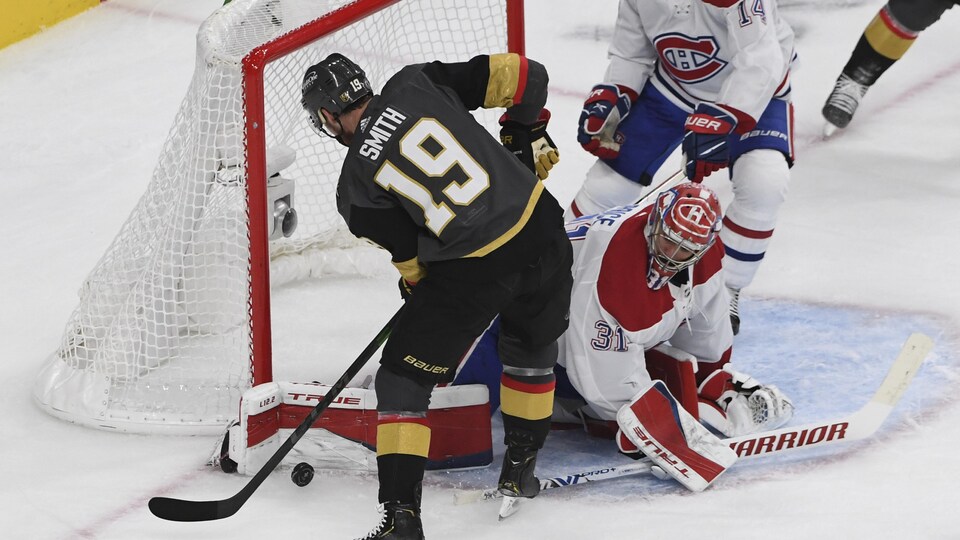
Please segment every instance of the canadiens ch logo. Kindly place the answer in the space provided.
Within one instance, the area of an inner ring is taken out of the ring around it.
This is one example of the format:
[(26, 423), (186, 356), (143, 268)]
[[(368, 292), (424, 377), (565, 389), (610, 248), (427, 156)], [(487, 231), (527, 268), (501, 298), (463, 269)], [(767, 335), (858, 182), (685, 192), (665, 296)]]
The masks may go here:
[(698, 83), (711, 78), (720, 72), (729, 63), (717, 58), (720, 48), (713, 36), (703, 36), (694, 38), (678, 33), (666, 33), (655, 38), (654, 43), (660, 57), (662, 65), (672, 77), (679, 82), (686, 84)]

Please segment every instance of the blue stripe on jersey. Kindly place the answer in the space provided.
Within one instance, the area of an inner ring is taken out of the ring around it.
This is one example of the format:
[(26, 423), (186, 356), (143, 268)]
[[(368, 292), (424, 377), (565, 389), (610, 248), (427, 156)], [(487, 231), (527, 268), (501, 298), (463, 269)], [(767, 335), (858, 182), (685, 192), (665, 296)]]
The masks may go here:
[(749, 254), (738, 251), (728, 246), (725, 246), (725, 254), (735, 260), (746, 262), (754, 262), (762, 260), (765, 255), (765, 251), (758, 254)]

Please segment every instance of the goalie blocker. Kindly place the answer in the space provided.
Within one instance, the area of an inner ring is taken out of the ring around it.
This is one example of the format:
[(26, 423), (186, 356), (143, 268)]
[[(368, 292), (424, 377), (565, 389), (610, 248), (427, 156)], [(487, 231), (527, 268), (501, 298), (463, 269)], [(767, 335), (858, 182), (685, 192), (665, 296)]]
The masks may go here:
[[(290, 434), (323, 398), (331, 386), (315, 383), (271, 382), (248, 389), (241, 398), (239, 419), (228, 428), (219, 442), (212, 458), (213, 464), (228, 472), (235, 471), (247, 475), (256, 473)], [(282, 463), (291, 466), (300, 462), (308, 462), (316, 468), (376, 470), (377, 401), (374, 389), (345, 388)], [(434, 388), (427, 417), (433, 434), (427, 464), (429, 470), (483, 467), (492, 463), (492, 438), (488, 389), (481, 384)]]

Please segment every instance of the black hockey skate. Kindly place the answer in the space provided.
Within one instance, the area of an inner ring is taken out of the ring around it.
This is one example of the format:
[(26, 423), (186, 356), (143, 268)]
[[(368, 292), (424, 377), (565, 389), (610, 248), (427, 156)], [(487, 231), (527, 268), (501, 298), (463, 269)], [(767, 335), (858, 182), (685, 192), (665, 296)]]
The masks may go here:
[(424, 536), (419, 508), (412, 504), (401, 504), (397, 502), (387, 502), (380, 505), (380, 521), (376, 528), (365, 536), (358, 540), (386, 539), (391, 540), (423, 540)]
[(497, 488), (501, 494), (511, 497), (534, 498), (540, 491), (540, 483), (534, 474), (537, 450), (526, 448), (508, 447), (504, 457), (503, 465)]
[(845, 128), (850, 122), (867, 90), (868, 86), (857, 81), (845, 74), (841, 74), (836, 83), (822, 110), (823, 117), (835, 128)]

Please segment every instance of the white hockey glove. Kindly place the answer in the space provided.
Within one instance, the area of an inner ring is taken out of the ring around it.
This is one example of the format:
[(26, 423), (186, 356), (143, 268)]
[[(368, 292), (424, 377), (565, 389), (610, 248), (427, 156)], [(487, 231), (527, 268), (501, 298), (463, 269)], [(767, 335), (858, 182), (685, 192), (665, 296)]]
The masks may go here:
[(735, 371), (729, 364), (713, 373), (701, 383), (699, 390), (699, 410), (701, 421), (729, 437), (739, 436), (764, 430), (770, 430), (782, 426), (792, 418), (794, 409), (793, 402), (774, 385), (762, 385), (751, 376)]

